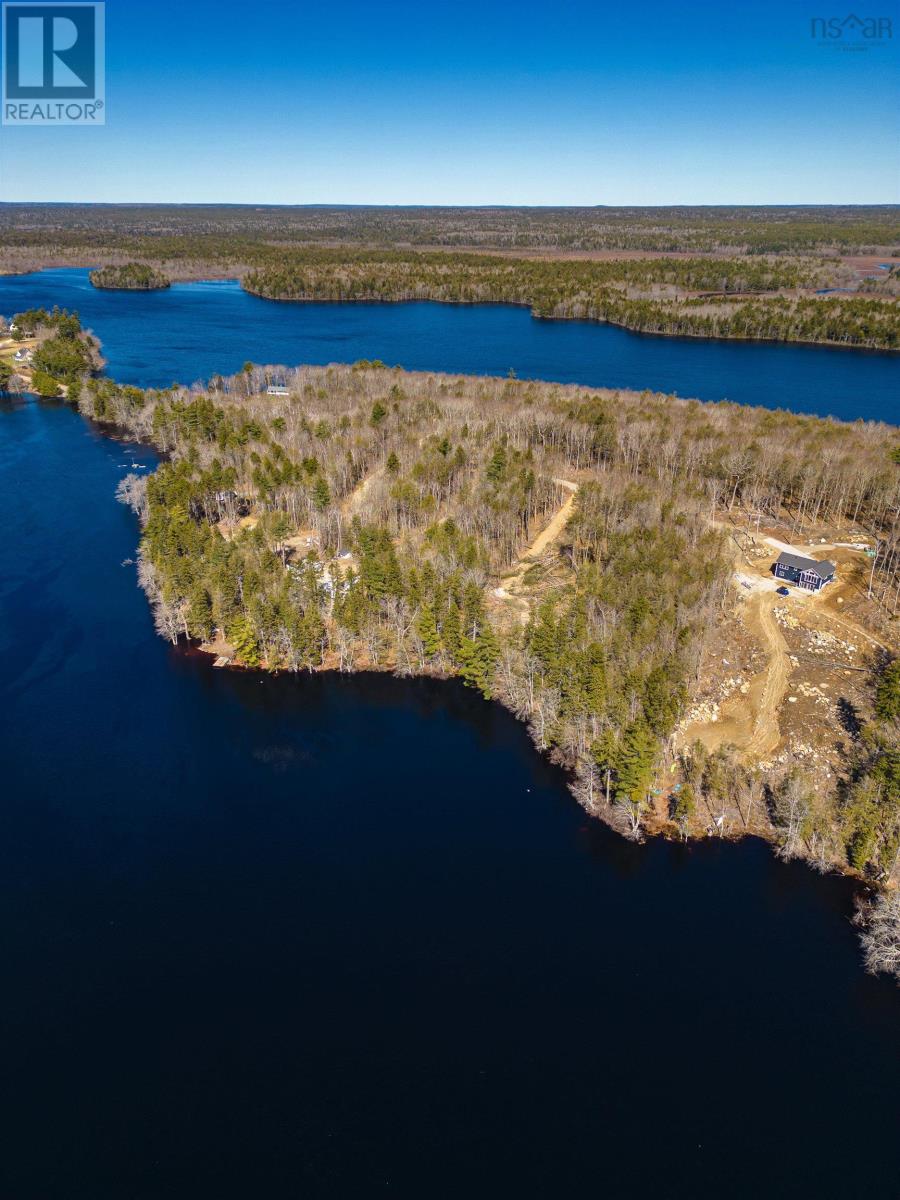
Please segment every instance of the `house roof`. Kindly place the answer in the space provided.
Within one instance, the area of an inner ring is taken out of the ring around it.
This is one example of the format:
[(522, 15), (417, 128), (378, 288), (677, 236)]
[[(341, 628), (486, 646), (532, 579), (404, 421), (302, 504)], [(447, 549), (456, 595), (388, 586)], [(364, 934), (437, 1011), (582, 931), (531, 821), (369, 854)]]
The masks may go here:
[(834, 575), (836, 569), (834, 564), (829, 561), (820, 561), (808, 558), (788, 552), (782, 552), (777, 559), (778, 564), (792, 567), (800, 571), (813, 571), (823, 579)]

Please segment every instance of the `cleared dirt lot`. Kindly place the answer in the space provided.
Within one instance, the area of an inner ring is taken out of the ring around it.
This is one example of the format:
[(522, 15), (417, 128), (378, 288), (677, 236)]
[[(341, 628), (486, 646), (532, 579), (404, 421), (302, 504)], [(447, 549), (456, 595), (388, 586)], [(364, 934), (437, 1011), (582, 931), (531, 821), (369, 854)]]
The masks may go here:
[[(885, 621), (865, 595), (869, 564), (860, 534), (855, 545), (823, 540), (799, 545), (786, 540), (785, 530), (760, 531), (738, 537), (743, 548), (735, 557), (732, 602), (708, 650), (694, 702), (675, 736), (680, 747), (698, 740), (711, 750), (730, 743), (748, 764), (765, 768), (794, 761), (815, 763), (823, 781), (841, 772), (847, 742), (869, 704), (868, 673), (876, 654), (896, 651), (896, 635), (884, 630)], [(827, 558), (837, 564), (837, 580), (815, 595), (792, 586), (787, 597), (780, 596), (770, 567), (782, 548), (819, 559)]]

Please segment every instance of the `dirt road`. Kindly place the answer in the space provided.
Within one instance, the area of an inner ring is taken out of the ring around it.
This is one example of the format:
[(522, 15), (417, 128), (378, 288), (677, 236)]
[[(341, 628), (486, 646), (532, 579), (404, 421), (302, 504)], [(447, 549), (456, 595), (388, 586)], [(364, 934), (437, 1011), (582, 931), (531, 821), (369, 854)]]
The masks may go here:
[(747, 763), (753, 765), (770, 757), (779, 745), (781, 734), (778, 716), (788, 685), (791, 668), (787, 645), (774, 615), (776, 598), (772, 592), (759, 590), (747, 598), (742, 618), (746, 627), (764, 648), (767, 658), (766, 667), (750, 680), (746, 691), (735, 693), (722, 702), (716, 720), (693, 721), (682, 729), (679, 739), (684, 746), (699, 740), (710, 752), (725, 744), (733, 744)]
[(502, 578), (503, 589), (511, 591), (520, 583), (525, 574), (543, 555), (562, 533), (573, 512), (578, 489), (578, 485), (574, 482), (562, 479), (554, 479), (553, 482), (570, 493), (562, 505), (519, 558), (512, 571)]
[(761, 593), (750, 602), (751, 608), (747, 615), (747, 625), (759, 634), (769, 658), (765, 671), (753, 679), (748, 694), (753, 718), (751, 732), (742, 750), (746, 761), (754, 762), (769, 756), (777, 747), (781, 736), (778, 719), (778, 712), (786, 692), (791, 666), (786, 642), (775, 618), (772, 596)]
[(518, 609), (522, 624), (527, 623), (530, 613), (530, 605), (527, 598), (518, 593), (525, 575), (543, 556), (563, 532), (573, 512), (579, 486), (572, 481), (556, 478), (552, 481), (569, 493), (564, 502), (520, 556), (511, 571), (502, 578), (500, 586), (493, 590), (493, 596)]

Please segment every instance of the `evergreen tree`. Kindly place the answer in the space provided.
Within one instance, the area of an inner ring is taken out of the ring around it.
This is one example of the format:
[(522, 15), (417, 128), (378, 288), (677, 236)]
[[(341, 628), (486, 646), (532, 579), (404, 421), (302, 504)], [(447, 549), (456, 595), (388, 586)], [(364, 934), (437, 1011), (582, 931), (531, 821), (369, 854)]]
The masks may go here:
[(877, 686), (874, 710), (882, 721), (890, 721), (900, 718), (900, 657), (888, 665), (883, 672)]
[(495, 449), (489, 462), (486, 473), (488, 479), (491, 483), (496, 484), (502, 480), (506, 472), (507, 464), (507, 454), (504, 445), (498, 445)]
[(462, 636), (462, 631), (459, 610), (453, 601), (448, 606), (442, 622), (441, 636), (444, 647), (452, 661), (458, 661)]
[(616, 799), (624, 799), (637, 806), (642, 806), (646, 799), (653, 776), (653, 771), (657, 750), (657, 742), (643, 717), (638, 717), (625, 731), (617, 766)]
[(32, 375), (32, 388), (37, 395), (47, 398), (53, 398), (57, 397), (61, 394), (61, 390), (60, 386), (54, 378), (44, 370), (38, 369), (34, 369)]
[(417, 621), (417, 631), (422, 641), (425, 654), (429, 657), (434, 657), (439, 651), (441, 647), (441, 641), (433, 606), (428, 602), (421, 607)]
[(693, 787), (689, 782), (685, 782), (674, 796), (671, 808), (672, 816), (678, 826), (683, 838), (687, 838), (690, 825), (696, 810), (696, 799)]
[(318, 475), (315, 480), (313, 487), (312, 494), (313, 503), (317, 511), (321, 512), (330, 505), (331, 495), (327, 482), (323, 476)]
[(233, 622), (228, 632), (228, 639), (234, 648), (239, 659), (243, 664), (249, 667), (258, 667), (261, 661), (259, 644), (255, 633), (247, 617), (241, 613)]
[(486, 699), (490, 699), (492, 695), (493, 676), (499, 656), (499, 644), (491, 626), (486, 623), (476, 638), (461, 637), (458, 652), (458, 659), (460, 666), (460, 673), (467, 685), (478, 688)]
[(187, 617), (189, 632), (192, 637), (202, 640), (208, 639), (211, 635), (213, 626), (212, 613), (212, 604), (208, 591), (198, 577), (189, 588), (187, 595), (189, 605)]
[(376, 401), (372, 408), (370, 416), (370, 423), (373, 428), (378, 428), (384, 421), (388, 414), (388, 410), (380, 401)]

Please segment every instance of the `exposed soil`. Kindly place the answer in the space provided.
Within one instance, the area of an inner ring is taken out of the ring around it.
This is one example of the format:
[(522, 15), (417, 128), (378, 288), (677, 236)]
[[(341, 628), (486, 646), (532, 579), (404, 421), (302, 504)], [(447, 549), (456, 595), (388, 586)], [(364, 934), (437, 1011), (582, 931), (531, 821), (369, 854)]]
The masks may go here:
[(372, 488), (384, 475), (384, 468), (380, 467), (364, 477), (346, 497), (341, 505), (341, 510), (344, 516), (348, 518), (362, 514), (368, 494)]
[(573, 481), (556, 478), (552, 481), (569, 493), (561, 506), (547, 523), (537, 534), (509, 572), (502, 577), (500, 585), (493, 590), (492, 595), (518, 614), (522, 624), (526, 624), (530, 616), (531, 604), (528, 594), (532, 590), (527, 585), (526, 576), (540, 565), (564, 530), (573, 512), (579, 485)]
[[(734, 526), (731, 532), (743, 549), (736, 551), (732, 603), (707, 651), (693, 705), (676, 734), (678, 748), (699, 740), (709, 751), (730, 743), (747, 764), (765, 769), (798, 761), (815, 764), (822, 786), (844, 771), (847, 745), (869, 703), (869, 670), (879, 650), (896, 651), (897, 637), (882, 614), (866, 596), (867, 563), (864, 535), (857, 532), (801, 545), (787, 541), (787, 531), (780, 528), (749, 533)], [(837, 564), (837, 579), (815, 595), (792, 586), (786, 598), (777, 594), (782, 583), (771, 574), (772, 563), (783, 548), (814, 558), (829, 558)]]

